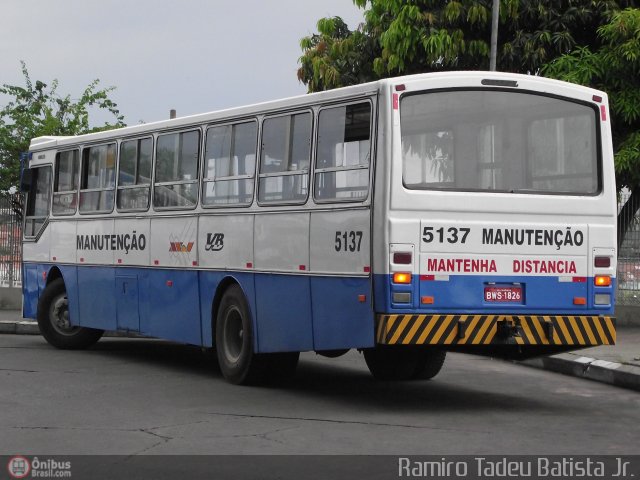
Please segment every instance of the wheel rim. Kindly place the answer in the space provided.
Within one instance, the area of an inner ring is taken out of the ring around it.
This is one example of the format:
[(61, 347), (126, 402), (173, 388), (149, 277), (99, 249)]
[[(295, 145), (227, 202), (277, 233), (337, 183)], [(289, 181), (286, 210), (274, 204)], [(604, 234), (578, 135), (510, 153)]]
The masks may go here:
[(68, 300), (66, 294), (61, 294), (53, 299), (50, 306), (49, 313), (50, 324), (57, 333), (68, 336), (75, 334), (80, 328), (71, 326), (69, 319)]
[(224, 343), (223, 350), (225, 357), (229, 362), (234, 363), (240, 359), (244, 344), (244, 331), (242, 314), (237, 306), (231, 306), (226, 313), (224, 321), (224, 329), (223, 333)]

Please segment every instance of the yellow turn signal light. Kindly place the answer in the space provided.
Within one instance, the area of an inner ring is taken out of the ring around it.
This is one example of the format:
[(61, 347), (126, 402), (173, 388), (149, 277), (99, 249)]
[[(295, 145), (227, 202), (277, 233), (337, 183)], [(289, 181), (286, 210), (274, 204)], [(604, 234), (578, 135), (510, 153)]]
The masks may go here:
[(409, 284), (411, 283), (412, 275), (411, 273), (403, 272), (397, 272), (393, 274), (393, 283), (400, 284)]
[(602, 287), (606, 287), (611, 285), (611, 277), (606, 275), (597, 275), (599, 276), (595, 276), (594, 281), (595, 286)]

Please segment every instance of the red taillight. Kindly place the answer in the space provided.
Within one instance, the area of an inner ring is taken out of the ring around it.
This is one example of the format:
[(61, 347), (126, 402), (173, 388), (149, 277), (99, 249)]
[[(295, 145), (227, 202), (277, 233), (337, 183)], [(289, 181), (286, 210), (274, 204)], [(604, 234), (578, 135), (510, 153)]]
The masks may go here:
[(594, 266), (598, 268), (609, 268), (611, 265), (611, 258), (607, 256), (596, 256), (594, 259)]
[(396, 264), (412, 264), (412, 253), (410, 252), (394, 252), (393, 257), (393, 263)]

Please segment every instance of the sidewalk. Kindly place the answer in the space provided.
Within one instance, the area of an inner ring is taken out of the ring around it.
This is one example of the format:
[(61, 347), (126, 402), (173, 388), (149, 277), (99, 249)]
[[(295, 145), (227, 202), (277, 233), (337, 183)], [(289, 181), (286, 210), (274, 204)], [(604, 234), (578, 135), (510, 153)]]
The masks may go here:
[(532, 359), (521, 362), (526, 365), (587, 379), (593, 380), (640, 391), (640, 325), (619, 325), (617, 329), (616, 346), (599, 346), (551, 356)]
[[(551, 356), (537, 358), (520, 362), (525, 365), (537, 368), (543, 369), (640, 391), (640, 325), (626, 323), (617, 327), (617, 344), (613, 346), (599, 346)], [(17, 310), (0, 310), (0, 334), (40, 334), (37, 324), (33, 321), (21, 318), (21, 312)], [(112, 332), (112, 336), (124, 336)]]

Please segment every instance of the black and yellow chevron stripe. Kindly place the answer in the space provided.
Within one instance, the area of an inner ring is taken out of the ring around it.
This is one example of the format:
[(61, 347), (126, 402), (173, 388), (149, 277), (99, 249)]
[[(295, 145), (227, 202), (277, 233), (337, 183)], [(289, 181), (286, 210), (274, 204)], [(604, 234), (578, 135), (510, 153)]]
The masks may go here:
[(615, 318), (602, 316), (497, 315), (444, 315), (378, 315), (376, 337), (377, 343), (391, 345), (480, 345), (502, 344), (537, 345), (568, 345), (583, 346), (615, 344), (616, 338)]

